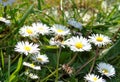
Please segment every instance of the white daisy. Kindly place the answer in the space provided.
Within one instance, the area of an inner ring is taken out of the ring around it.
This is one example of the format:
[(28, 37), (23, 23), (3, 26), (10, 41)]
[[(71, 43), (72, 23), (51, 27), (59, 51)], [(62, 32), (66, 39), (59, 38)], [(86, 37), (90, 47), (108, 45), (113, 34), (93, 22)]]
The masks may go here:
[(23, 65), (31, 68), (37, 70), (41, 70), (41, 67), (39, 66), (34, 65), (33, 63), (23, 62)]
[(101, 78), (103, 77), (100, 77), (97, 75), (92, 74), (88, 74), (84, 77), (86, 81), (87, 80), (89, 82), (107, 82), (103, 79)]
[(82, 29), (82, 25), (74, 19), (70, 19), (69, 21), (68, 19), (68, 24), (76, 28), (81, 29)]
[(19, 52), (20, 53), (24, 53), (25, 55), (32, 54), (39, 53), (39, 49), (40, 50), (38, 47), (39, 45), (31, 43), (30, 44), (27, 40), (26, 42), (20, 41), (22, 42), (18, 42), (15, 46), (15, 51)]
[(34, 28), (30, 26), (23, 26), (20, 30), (19, 32), (21, 36), (26, 37), (37, 37), (38, 35), (35, 29), (36, 28)]
[(66, 43), (67, 46), (70, 47), (71, 50), (75, 52), (77, 51), (77, 52), (90, 51), (91, 48), (91, 44), (89, 43), (87, 39), (86, 39), (81, 36), (80, 37), (78, 36), (74, 37), (73, 37), (67, 40)]
[(33, 60), (42, 64), (47, 63), (49, 62), (48, 57), (45, 55), (36, 54), (32, 56), (32, 58)]
[(115, 69), (112, 65), (105, 63), (102, 62), (98, 64), (97, 67), (98, 71), (102, 74), (107, 76), (108, 77), (116, 75), (115, 74)]
[(51, 31), (55, 33), (57, 35), (64, 35), (62, 36), (70, 34), (70, 30), (66, 27), (62, 25), (56, 24), (52, 26), (54, 27), (51, 28)]
[(25, 75), (31, 78), (32, 79), (38, 79), (39, 77), (35, 74), (31, 73), (27, 71), (25, 71)]
[(3, 5), (3, 6), (12, 5), (12, 3), (16, 0), (0, 0), (0, 3), (4, 4)]
[(10, 20), (5, 19), (7, 18), (0, 17), (0, 21), (5, 23), (6, 25), (10, 26), (11, 23)]
[(40, 23), (34, 23), (33, 22), (32, 27), (35, 28), (38, 33), (43, 35), (51, 33), (50, 32), (50, 30), (48, 26), (44, 24)]
[(88, 37), (91, 38), (89, 40), (90, 42), (95, 44), (96, 46), (101, 47), (110, 43), (111, 43), (111, 41), (109, 37), (101, 34), (92, 34), (94, 35)]

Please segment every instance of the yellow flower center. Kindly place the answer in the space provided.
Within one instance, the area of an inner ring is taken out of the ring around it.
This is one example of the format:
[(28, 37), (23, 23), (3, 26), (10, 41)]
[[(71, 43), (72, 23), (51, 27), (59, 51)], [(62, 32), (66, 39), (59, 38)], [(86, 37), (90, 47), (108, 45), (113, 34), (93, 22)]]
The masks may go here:
[(30, 46), (26, 46), (23, 48), (27, 51), (30, 51), (31, 49), (31, 47)]
[(41, 27), (39, 27), (39, 30), (45, 30)]
[(102, 42), (103, 40), (103, 38), (102, 37), (98, 37), (95, 39), (99, 42)]
[(94, 76), (93, 80), (96, 81), (99, 79), (95, 77)]
[(30, 64), (31, 67), (35, 67), (35, 65), (34, 64)]
[(30, 29), (28, 29), (26, 30), (28, 34), (32, 34), (34, 32)]
[(2, 2), (7, 2), (9, 0), (2, 0)]
[(0, 17), (1, 20), (3, 17)]
[(78, 47), (78, 49), (83, 48), (83, 44), (81, 42), (77, 42), (75, 45), (77, 49)]
[(108, 74), (108, 70), (106, 69), (102, 69), (102, 71), (104, 74)]
[(43, 61), (42, 58), (37, 58), (38, 61)]
[(57, 32), (63, 32), (63, 30), (59, 29), (58, 28)]

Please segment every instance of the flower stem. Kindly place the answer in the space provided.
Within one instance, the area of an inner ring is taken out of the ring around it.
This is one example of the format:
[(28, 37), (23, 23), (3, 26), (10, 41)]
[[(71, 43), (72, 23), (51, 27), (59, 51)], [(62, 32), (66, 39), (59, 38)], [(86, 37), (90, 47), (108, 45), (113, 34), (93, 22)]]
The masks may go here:
[(50, 77), (52, 76), (60, 70), (62, 69), (60, 68), (57, 69), (59, 70), (56, 70), (46, 77), (42, 80), (39, 82), (44, 82), (46, 80)]
[(97, 60), (97, 56), (100, 54), (98, 52), (99, 48), (97, 47), (95, 56), (91, 67), (89, 72), (90, 74), (93, 70), (95, 64), (96, 58)]
[(7, 6), (5, 6), (4, 9), (3, 17), (7, 18), (6, 17), (6, 14)]
[(77, 75), (84, 67), (92, 61), (95, 57), (94, 57), (89, 60), (77, 70), (75, 74)]
[(11, 63), (10, 59), (10, 55), (8, 55), (8, 82), (10, 81), (10, 77), (9, 79), (10, 75), (10, 63)]
[(61, 51), (61, 47), (60, 45), (59, 50), (57, 54), (57, 60), (56, 71), (57, 69), (56, 73), (56, 77), (55, 82), (58, 82), (59, 73), (58, 72), (59, 62)]
[(78, 54), (76, 52), (75, 54), (71, 60), (66, 64), (69, 65), (74, 61)]

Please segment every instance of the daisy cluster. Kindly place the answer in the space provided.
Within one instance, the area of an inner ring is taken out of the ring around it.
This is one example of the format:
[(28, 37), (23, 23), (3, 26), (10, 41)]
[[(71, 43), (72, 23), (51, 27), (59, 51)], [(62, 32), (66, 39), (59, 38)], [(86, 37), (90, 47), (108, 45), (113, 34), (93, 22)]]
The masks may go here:
[[(100, 47), (100, 48), (107, 45), (107, 44), (111, 43), (111, 41), (109, 37), (101, 34), (93, 34), (87, 38), (81, 35), (71, 36), (72, 34), (70, 29), (65, 26), (59, 24), (55, 24), (51, 27), (47, 26), (47, 25), (40, 22), (35, 23), (31, 24), (31, 26), (26, 26), (26, 25), (20, 28), (19, 33), (22, 37), (35, 38), (39, 40), (39, 37), (42, 36), (48, 36), (48, 38), (47, 38), (49, 42), (50, 46), (54, 46), (61, 47), (66, 48), (64, 47), (69, 47), (71, 51), (75, 52), (79, 52), (90, 51), (92, 49), (92, 45), (93, 43), (96, 47)], [(30, 67), (28, 68), (36, 70), (40, 70), (42, 69), (40, 65), (38, 63), (42, 64), (41, 65), (45, 64), (49, 62), (47, 55), (43, 54), (40, 53), (40, 47), (43, 45), (39, 46), (39, 43), (35, 43), (27, 41), (19, 41), (21, 42), (17, 42), (17, 44), (15, 46), (15, 51), (21, 53), (19, 54), (24, 54), (29, 57), (30, 57), (32, 61), (31, 63), (29, 62), (24, 61), (23, 64), (25, 66)], [(102, 73), (104, 75), (108, 76), (108, 77), (113, 75), (115, 74), (115, 70), (114, 69), (111, 65), (103, 63), (99, 63), (97, 68), (101, 74)], [(105, 80), (101, 78), (98, 78), (100, 77), (93, 74), (89, 74), (84, 78), (90, 82), (105, 82)], [(69, 25), (76, 27), (76, 28), (81, 30), (82, 26), (80, 24), (72, 20), (72, 24)], [(31, 72), (30, 74), (28, 70), (25, 74), (26, 75), (33, 79), (33, 76), (35, 76), (34, 80), (38, 78), (38, 76), (32, 73)], [(91, 78), (95, 78), (93, 79), (91, 80)], [(80, 25), (77, 25), (75, 24), (79, 24)], [(70, 20), (69, 23), (71, 23)], [(106, 68), (110, 67), (109, 68), (109, 69)], [(113, 69), (112, 70), (112, 71), (109, 70)], [(96, 81), (94, 81), (92, 80), (96, 80)], [(97, 81), (97, 80), (101, 80), (99, 81)]]
[[(26, 71), (25, 72), (25, 76), (26, 74), (29, 78), (33, 79), (37, 79), (39, 78), (38, 75), (35, 74), (30, 71), (32, 70), (36, 70), (38, 71), (42, 69), (41, 66), (41, 65), (45, 64), (49, 62), (49, 60), (46, 54), (41, 54), (40, 51), (39, 44), (37, 43), (35, 43), (27, 41), (19, 41), (15, 46), (15, 51), (21, 54), (24, 54), (25, 55), (33, 61), (31, 63), (30, 61), (28, 62), (27, 60), (23, 62), (23, 65), (27, 67), (28, 68), (30, 69)], [(50, 30), (48, 26), (44, 24), (40, 23), (34, 23), (30, 26), (25, 26), (21, 27), (20, 31), (19, 29), (19, 33), (22, 37), (37, 38), (38, 38), (40, 34), (41, 35), (45, 35), (49, 34)]]

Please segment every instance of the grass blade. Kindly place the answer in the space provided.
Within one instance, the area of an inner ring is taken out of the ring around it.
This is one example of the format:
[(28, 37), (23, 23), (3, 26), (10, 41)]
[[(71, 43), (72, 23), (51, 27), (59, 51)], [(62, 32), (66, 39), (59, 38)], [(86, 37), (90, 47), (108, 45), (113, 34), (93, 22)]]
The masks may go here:
[(2, 67), (4, 70), (4, 59), (2, 49), (1, 51), (1, 57)]

